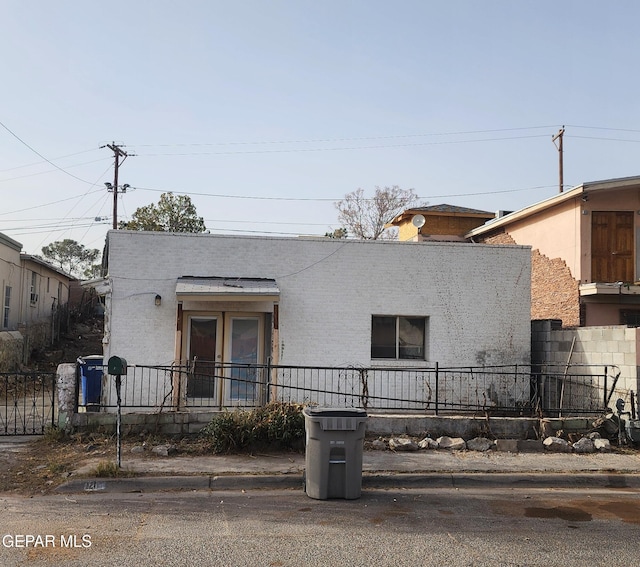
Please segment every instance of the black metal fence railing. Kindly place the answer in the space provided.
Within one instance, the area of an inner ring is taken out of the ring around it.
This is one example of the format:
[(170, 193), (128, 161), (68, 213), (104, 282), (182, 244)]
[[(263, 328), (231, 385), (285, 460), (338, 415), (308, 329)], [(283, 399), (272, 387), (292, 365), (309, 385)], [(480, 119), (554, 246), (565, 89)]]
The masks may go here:
[[(168, 366), (130, 366), (122, 382), (122, 408), (153, 408), (158, 411), (192, 408), (258, 407), (270, 401), (289, 401), (327, 406), (358, 407), (370, 410), (412, 410), (434, 414), (489, 412), (493, 415), (526, 415), (563, 416), (602, 413), (609, 403), (617, 383), (618, 368), (605, 366), (539, 367), (533, 369), (526, 365), (457, 368), (429, 367), (411, 369), (399, 368), (318, 367), (205, 363), (199, 360), (196, 368), (188, 364)], [(99, 407), (116, 407), (115, 381), (112, 376), (98, 375)], [(84, 385), (80, 391), (95, 390), (96, 386)], [(79, 404), (84, 405), (81, 394)]]
[(55, 400), (55, 373), (17, 373), (0, 373), (0, 435), (26, 435), (43, 434), (47, 427), (55, 424), (56, 405)]

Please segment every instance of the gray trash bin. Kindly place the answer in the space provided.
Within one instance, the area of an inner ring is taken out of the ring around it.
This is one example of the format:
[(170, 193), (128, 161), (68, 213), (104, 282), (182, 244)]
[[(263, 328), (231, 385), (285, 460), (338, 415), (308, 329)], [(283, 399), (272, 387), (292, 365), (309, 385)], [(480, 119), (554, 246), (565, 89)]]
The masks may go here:
[(364, 409), (304, 408), (303, 413), (305, 420), (306, 441), (305, 462), (305, 489), (308, 496), (317, 499), (341, 498), (348, 499), (358, 499), (361, 495), (362, 473), (362, 456), (367, 415)]

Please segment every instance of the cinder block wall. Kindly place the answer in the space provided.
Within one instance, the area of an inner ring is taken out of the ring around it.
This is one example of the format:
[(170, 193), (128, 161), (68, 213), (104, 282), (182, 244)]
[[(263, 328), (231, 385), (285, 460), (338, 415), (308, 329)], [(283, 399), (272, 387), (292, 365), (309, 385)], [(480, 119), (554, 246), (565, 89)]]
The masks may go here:
[(612, 398), (613, 405), (618, 396), (630, 401), (630, 390), (637, 394), (640, 385), (639, 372), (640, 365), (638, 343), (640, 336), (637, 328), (628, 328), (624, 326), (587, 327), (572, 329), (562, 329), (560, 321), (532, 321), (532, 363), (563, 365), (568, 363), (580, 365), (593, 365), (598, 367), (598, 372), (604, 366), (609, 367), (609, 374), (615, 374), (619, 369), (620, 375), (616, 388), (616, 394)]

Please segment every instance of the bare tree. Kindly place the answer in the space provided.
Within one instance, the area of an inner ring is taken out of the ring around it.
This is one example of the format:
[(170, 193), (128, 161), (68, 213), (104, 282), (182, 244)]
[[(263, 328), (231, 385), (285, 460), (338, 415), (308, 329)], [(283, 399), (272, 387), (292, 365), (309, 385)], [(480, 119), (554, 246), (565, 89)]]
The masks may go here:
[(408, 208), (418, 205), (419, 198), (413, 189), (403, 189), (398, 186), (383, 187), (376, 187), (374, 196), (370, 198), (365, 197), (364, 190), (360, 188), (346, 195), (344, 199), (334, 204), (339, 211), (338, 220), (347, 231), (356, 238), (373, 240), (394, 238), (396, 233), (393, 229), (386, 229), (385, 224), (391, 221), (396, 216)]

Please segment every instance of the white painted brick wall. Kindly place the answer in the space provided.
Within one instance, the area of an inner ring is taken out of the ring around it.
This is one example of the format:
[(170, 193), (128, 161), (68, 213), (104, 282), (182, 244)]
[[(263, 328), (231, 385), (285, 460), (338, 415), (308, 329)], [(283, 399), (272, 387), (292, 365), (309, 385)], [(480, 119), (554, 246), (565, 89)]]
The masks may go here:
[[(450, 243), (412, 243), (291, 238), (270, 238), (110, 231), (109, 236), (109, 276), (112, 281), (111, 337), (104, 356), (121, 355), (131, 364), (170, 364), (174, 356), (177, 303), (175, 293), (177, 279), (183, 275), (275, 278), (280, 289), (280, 363), (290, 365), (372, 365), (370, 346), (372, 314), (429, 316), (428, 360), (446, 366), (528, 363), (530, 355), (530, 253), (529, 247)], [(162, 296), (161, 307), (153, 304), (156, 293)]]

